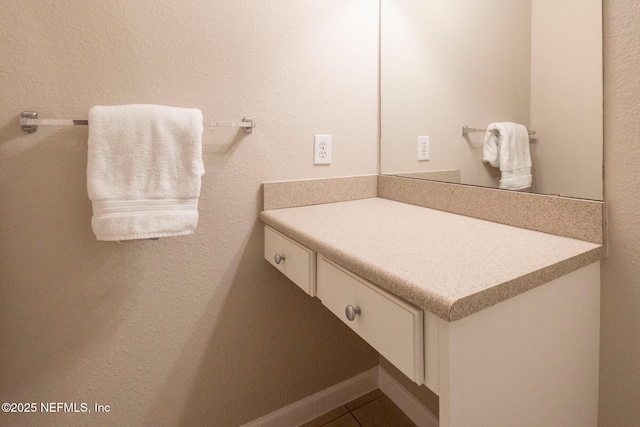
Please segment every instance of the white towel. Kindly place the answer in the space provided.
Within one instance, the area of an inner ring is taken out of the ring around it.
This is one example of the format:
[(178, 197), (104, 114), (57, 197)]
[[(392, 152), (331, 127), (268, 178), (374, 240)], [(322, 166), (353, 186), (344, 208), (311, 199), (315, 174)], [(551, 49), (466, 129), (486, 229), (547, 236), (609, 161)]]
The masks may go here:
[(115, 241), (164, 237), (190, 234), (194, 232), (198, 219), (198, 200), (204, 168), (202, 160), (202, 134), (203, 130), (202, 113), (197, 109), (178, 108), (154, 105), (124, 105), (120, 106), (94, 106), (89, 113), (88, 161), (87, 172), (88, 193), (93, 205), (92, 228), (98, 240)]
[[(495, 167), (499, 167), (502, 174), (499, 187), (503, 189), (518, 190), (529, 188), (532, 184), (531, 165), (532, 167), (529, 143), (529, 136), (526, 127), (520, 124), (508, 122), (503, 122), (499, 123), (492, 123), (488, 126), (484, 141), (483, 150), (483, 161), (488, 162)], [(498, 131), (497, 135), (492, 130)]]

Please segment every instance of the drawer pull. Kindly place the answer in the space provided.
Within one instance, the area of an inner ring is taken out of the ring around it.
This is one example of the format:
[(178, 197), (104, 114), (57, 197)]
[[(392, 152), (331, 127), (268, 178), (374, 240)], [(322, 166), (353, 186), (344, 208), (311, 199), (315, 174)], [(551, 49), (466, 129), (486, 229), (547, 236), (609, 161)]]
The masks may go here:
[(285, 261), (285, 257), (284, 255), (276, 254), (274, 258), (274, 260), (276, 264), (280, 264), (283, 261)]
[(358, 306), (354, 308), (352, 305), (348, 305), (345, 309), (345, 312), (346, 316), (349, 321), (353, 321), (355, 319), (356, 315), (360, 315), (361, 313), (361, 308)]

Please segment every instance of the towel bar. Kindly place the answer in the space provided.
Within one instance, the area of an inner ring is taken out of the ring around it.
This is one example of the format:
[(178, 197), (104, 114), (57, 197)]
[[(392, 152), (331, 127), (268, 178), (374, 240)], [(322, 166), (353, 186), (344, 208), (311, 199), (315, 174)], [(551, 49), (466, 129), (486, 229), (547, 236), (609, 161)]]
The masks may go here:
[[(20, 122), (23, 132), (32, 133), (37, 131), (39, 125), (46, 126), (89, 125), (88, 120), (58, 119), (38, 119), (38, 113), (33, 111), (24, 111), (21, 115)], [(253, 129), (256, 125), (252, 118), (245, 117), (239, 122), (226, 122), (222, 121), (204, 122), (204, 127), (240, 127), (245, 134), (251, 134)]]
[[(483, 129), (471, 128), (465, 125), (463, 125), (462, 130), (462, 137), (466, 136), (470, 133), (475, 132), (486, 132), (487, 130), (488, 129)], [(528, 134), (531, 135), (535, 135), (536, 131), (528, 130)], [(499, 134), (500, 133), (496, 130), (491, 129), (493, 130), (490, 131), (493, 132), (497, 134)]]

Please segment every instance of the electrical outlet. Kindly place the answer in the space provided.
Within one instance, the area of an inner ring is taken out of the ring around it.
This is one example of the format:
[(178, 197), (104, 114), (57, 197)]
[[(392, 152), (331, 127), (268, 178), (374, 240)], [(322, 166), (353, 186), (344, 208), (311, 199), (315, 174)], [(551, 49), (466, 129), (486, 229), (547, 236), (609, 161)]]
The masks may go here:
[(430, 140), (429, 136), (418, 136), (418, 161), (429, 160), (430, 156)]
[(314, 135), (314, 164), (318, 165), (323, 164), (331, 164), (331, 145), (332, 139), (331, 135)]

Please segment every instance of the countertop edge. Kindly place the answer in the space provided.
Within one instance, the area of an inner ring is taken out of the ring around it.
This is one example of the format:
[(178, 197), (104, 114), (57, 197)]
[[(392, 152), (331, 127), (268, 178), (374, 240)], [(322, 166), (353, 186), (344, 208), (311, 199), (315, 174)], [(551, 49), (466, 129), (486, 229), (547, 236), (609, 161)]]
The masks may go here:
[(458, 320), (519, 295), (537, 287), (598, 261), (602, 259), (604, 251), (603, 245), (537, 270), (480, 292), (457, 300), (453, 303), (447, 320), (451, 322)]

